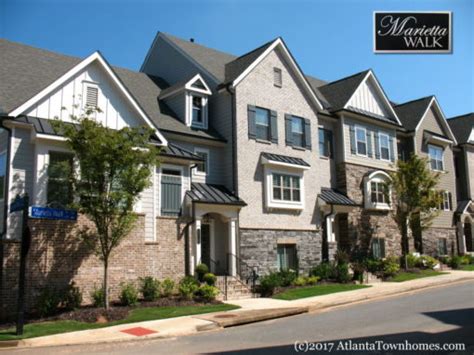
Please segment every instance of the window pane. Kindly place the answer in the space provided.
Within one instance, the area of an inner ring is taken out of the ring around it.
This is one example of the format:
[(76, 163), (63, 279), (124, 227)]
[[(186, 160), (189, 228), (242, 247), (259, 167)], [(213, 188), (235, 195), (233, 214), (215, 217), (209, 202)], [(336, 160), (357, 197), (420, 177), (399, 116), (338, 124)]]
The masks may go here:
[(293, 137), (292, 140), (293, 146), (303, 147), (304, 135), (299, 133), (293, 133), (292, 136)]
[(193, 96), (192, 100), (193, 110), (193, 122), (202, 123), (202, 98)]
[(261, 125), (268, 126), (269, 124), (269, 111), (265, 109), (260, 108), (256, 108), (255, 111), (256, 123), (257, 125)]
[(297, 202), (301, 201), (300, 192), (300, 190), (296, 189), (294, 190), (293, 191), (293, 201)]
[(366, 140), (366, 134), (365, 130), (361, 129), (356, 129), (357, 139), (358, 141), (362, 141), (365, 142)]
[(208, 154), (204, 152), (199, 152), (194, 153), (204, 159), (204, 161), (200, 163), (197, 164), (197, 171), (200, 172), (206, 173), (207, 171), (207, 164)]
[(285, 175), (283, 175), (283, 186), (286, 187), (291, 187), (291, 176)]
[(358, 142), (357, 145), (357, 150), (359, 154), (365, 155), (367, 154), (366, 151), (366, 143), (362, 142)]
[(58, 152), (50, 152), (49, 155), (48, 175), (47, 198), (47, 204), (57, 205), (63, 207), (67, 207), (72, 201), (72, 189), (71, 178), (73, 163), (73, 158), (71, 154)]
[(303, 120), (302, 118), (294, 117), (292, 119), (292, 132), (295, 133), (301, 133), (301, 135), (304, 131), (303, 130)]
[(276, 186), (281, 186), (281, 175), (277, 174), (273, 174), (273, 185)]
[(274, 187), (273, 190), (273, 199), (277, 200), (281, 200), (281, 188), (277, 187)]
[(291, 189), (287, 188), (284, 188), (283, 191), (283, 200), (287, 201), (291, 201)]
[(385, 160), (389, 160), (390, 158), (390, 153), (388, 148), (381, 148), (381, 158)]
[(298, 177), (292, 177), (292, 184), (293, 188), (300, 188), (300, 178)]
[(319, 128), (318, 132), (319, 144), (319, 148), (320, 156), (322, 156), (327, 157), (326, 144), (325, 139), (326, 135), (325, 134), (325, 130), (321, 128)]

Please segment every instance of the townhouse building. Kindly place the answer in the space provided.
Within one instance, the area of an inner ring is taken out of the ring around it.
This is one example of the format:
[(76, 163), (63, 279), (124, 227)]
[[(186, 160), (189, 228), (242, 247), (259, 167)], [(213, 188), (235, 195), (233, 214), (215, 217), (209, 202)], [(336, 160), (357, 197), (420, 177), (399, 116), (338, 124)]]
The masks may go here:
[[(435, 98), (423, 99), (403, 104), (391, 103), (373, 72), (369, 70), (332, 82), (326, 82), (303, 73), (283, 40), (279, 37), (239, 57), (159, 32), (152, 43), (139, 72), (111, 66), (98, 51), (83, 60), (0, 39), (0, 107), (3, 117), (0, 141), (1, 223), (3, 244), (0, 250), (2, 295), (5, 309), (14, 302), (21, 213), (10, 213), (8, 207), (17, 195), (28, 192), (32, 205), (66, 207), (69, 193), (62, 183), (64, 178), (53, 174), (55, 164), (71, 160), (63, 137), (57, 135), (51, 125), (53, 119), (68, 121), (87, 107), (100, 107), (94, 118), (111, 128), (146, 125), (155, 131), (152, 143), (162, 147), (161, 162), (152, 173), (152, 184), (142, 195), (135, 209), (140, 218), (135, 229), (116, 251), (110, 269), (112, 285), (146, 276), (179, 278), (193, 272), (196, 264), (205, 263), (218, 275), (229, 274), (229, 282), (244, 283), (255, 274), (262, 275), (280, 269), (293, 269), (306, 273), (323, 260), (333, 260), (337, 250), (379, 258), (401, 254), (400, 234), (391, 215), (391, 201), (387, 183), (398, 159), (404, 159), (411, 153), (426, 155), (432, 168), (443, 172), (442, 187), (446, 200), (441, 213), (431, 228), (418, 237), (417, 250), (435, 255), (459, 252), (454, 219), (458, 199), (453, 156), (470, 145), (459, 145)], [(100, 262), (76, 237), (80, 227), (91, 224), (83, 215), (76, 221), (29, 219), (33, 239), (28, 266), (31, 299), (44, 286), (60, 287), (74, 280), (84, 291), (86, 300), (91, 289), (100, 284)], [(471, 158), (465, 166), (472, 170)]]

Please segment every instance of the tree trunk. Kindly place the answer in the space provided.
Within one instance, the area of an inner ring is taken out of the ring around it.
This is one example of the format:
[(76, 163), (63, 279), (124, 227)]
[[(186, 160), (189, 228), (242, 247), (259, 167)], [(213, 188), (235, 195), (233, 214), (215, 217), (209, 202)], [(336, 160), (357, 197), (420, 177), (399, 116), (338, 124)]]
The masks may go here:
[(109, 300), (108, 281), (108, 258), (104, 258), (104, 276), (103, 285), (104, 305), (106, 310), (110, 309), (109, 308)]
[(408, 269), (408, 265), (407, 256), (409, 252), (409, 248), (408, 231), (408, 222), (407, 220), (403, 222), (402, 229), (402, 251), (404, 259), (404, 265), (406, 271)]

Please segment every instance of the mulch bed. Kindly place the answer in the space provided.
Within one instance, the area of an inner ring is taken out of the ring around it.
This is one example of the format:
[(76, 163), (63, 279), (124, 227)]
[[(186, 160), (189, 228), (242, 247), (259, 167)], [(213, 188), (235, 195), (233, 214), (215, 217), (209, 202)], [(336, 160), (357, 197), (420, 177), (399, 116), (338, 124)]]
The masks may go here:
[[(133, 309), (148, 307), (160, 307), (199, 306), (213, 304), (221, 304), (222, 302), (216, 300), (208, 303), (193, 301), (195, 300), (188, 300), (177, 297), (170, 297), (168, 298), (161, 298), (156, 301), (150, 302), (141, 301), (136, 307), (128, 307), (122, 306), (118, 303), (112, 303), (108, 311), (103, 308), (98, 308), (91, 306), (84, 306), (73, 311), (60, 311), (56, 314), (48, 317), (39, 317), (38, 315), (32, 314), (26, 316), (26, 323), (36, 323), (49, 321), (66, 320), (90, 323), (103, 323), (117, 321), (126, 318)], [(10, 328), (15, 326), (15, 322), (9, 322), (0, 324), (0, 330)]]

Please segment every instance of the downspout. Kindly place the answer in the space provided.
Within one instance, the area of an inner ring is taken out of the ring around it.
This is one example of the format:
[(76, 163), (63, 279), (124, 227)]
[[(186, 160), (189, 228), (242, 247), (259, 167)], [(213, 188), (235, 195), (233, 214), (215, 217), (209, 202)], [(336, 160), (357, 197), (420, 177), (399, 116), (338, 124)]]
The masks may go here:
[(237, 141), (237, 137), (236, 133), (237, 129), (236, 124), (236, 100), (234, 92), (230, 89), (230, 85), (227, 85), (226, 88), (227, 92), (230, 94), (232, 103), (231, 105), (232, 135), (232, 169), (233, 173), (232, 178), (233, 191), (236, 196), (239, 196), (238, 186), (238, 182), (237, 155), (237, 147), (236, 145)]
[[(6, 116), (2, 116), (0, 119), (0, 127), (4, 129), (8, 133), (8, 137), (7, 142), (8, 142), (7, 149), (6, 172), (5, 170), (6, 177), (4, 183), (4, 217), (3, 229), (0, 233), (0, 294), (3, 300), (3, 276), (4, 254), (4, 242), (7, 232), (8, 205), (9, 198), (9, 184), (10, 166), (11, 146), (10, 142), (12, 137), (12, 130), (9, 128), (4, 126), (4, 121), (11, 117)], [(0, 308), (0, 317), (2, 312)]]

